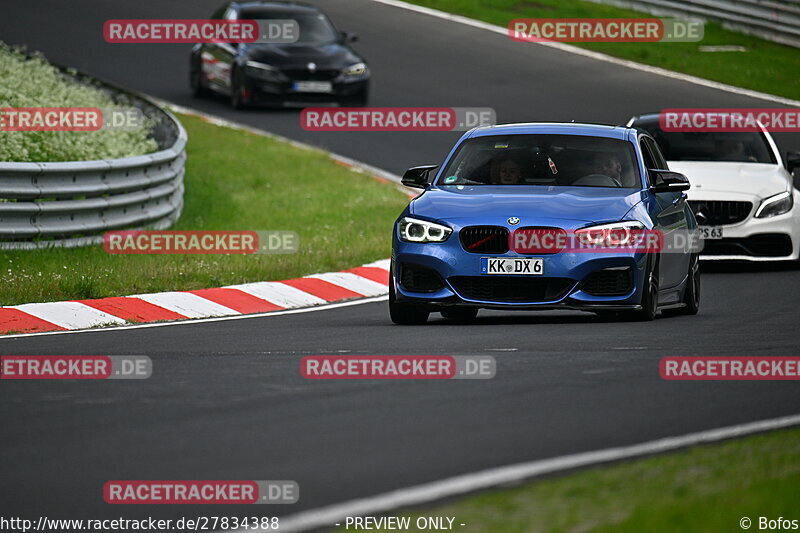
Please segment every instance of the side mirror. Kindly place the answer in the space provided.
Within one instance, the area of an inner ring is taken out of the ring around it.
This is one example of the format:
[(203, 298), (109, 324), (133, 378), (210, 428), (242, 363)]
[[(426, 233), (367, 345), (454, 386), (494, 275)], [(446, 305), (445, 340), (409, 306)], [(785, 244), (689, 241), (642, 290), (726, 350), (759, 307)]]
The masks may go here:
[(791, 151), (786, 153), (786, 167), (789, 173), (793, 173), (795, 169), (800, 168), (800, 151)]
[(406, 186), (416, 188), (426, 189), (429, 185), (428, 180), (428, 176), (430, 172), (438, 167), (438, 165), (424, 165), (410, 168), (405, 172), (402, 178), (401, 183)]
[(348, 43), (358, 42), (359, 37), (356, 33), (348, 32), (341, 32), (341, 34), (343, 42)]
[(651, 190), (657, 193), (662, 192), (676, 192), (689, 190), (691, 186), (689, 180), (685, 175), (667, 170), (653, 169), (649, 169), (648, 173), (650, 177), (651, 184)]

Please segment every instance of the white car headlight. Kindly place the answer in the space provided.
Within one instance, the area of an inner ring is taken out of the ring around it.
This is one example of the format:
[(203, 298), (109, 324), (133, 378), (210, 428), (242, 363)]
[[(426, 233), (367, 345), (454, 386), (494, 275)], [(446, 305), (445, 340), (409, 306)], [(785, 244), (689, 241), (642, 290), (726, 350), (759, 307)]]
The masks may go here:
[(578, 244), (582, 245), (613, 248), (624, 247), (636, 244), (641, 239), (642, 233), (645, 228), (643, 224), (637, 221), (620, 221), (622, 222), (609, 223), (592, 226), (580, 229), (575, 231), (575, 235), (578, 240)]
[(367, 73), (368, 68), (366, 64), (362, 62), (359, 62), (348, 67), (342, 70), (342, 74), (349, 77), (353, 77), (362, 76)]
[(404, 217), (398, 224), (398, 237), (402, 240), (408, 242), (424, 243), (435, 242), (445, 242), (452, 232), (452, 228), (442, 225), (423, 220), (416, 219), (408, 217)]
[(787, 213), (793, 208), (793, 196), (791, 190), (768, 198), (762, 201), (755, 215), (756, 218), (766, 218)]
[(279, 69), (270, 65), (254, 61), (247, 61), (244, 69), (246, 74), (260, 80), (269, 81), (282, 81), (286, 79), (285, 77)]

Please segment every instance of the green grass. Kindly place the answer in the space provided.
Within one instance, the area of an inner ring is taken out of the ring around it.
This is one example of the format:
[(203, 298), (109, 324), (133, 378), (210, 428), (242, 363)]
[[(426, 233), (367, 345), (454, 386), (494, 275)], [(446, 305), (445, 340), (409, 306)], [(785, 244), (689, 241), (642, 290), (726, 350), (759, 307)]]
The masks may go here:
[[(150, 124), (145, 124), (130, 131), (106, 130), (87, 132), (24, 132), (0, 131), (0, 161), (27, 162), (49, 162), (76, 161), (119, 158), (140, 155), (156, 151), (158, 147), (156, 141), (150, 137)], [(125, 108), (123, 100), (115, 103), (108, 94), (99, 89), (66, 77), (56, 68), (39, 55), (27, 56), (18, 50), (12, 49), (0, 41), (0, 108), (11, 107), (94, 107), (104, 109)]]
[(740, 531), (739, 520), (746, 516), (754, 522), (750, 530), (758, 530), (758, 517), (799, 519), (798, 500), (800, 493), (800, 429), (791, 429), (709, 445), (695, 447), (684, 451), (584, 470), (507, 489), (478, 494), (444, 505), (397, 515), (412, 517), (412, 523), (420, 516), (455, 517), (456, 531), (467, 533), (514, 533), (561, 532), (626, 533), (660, 532), (673, 533)]
[(335, 163), (322, 151), (298, 149), (269, 138), (213, 125), (191, 116), (178, 116), (188, 131), (185, 207), (179, 222), (171, 230), (295, 230), (300, 237), (299, 253), (275, 255), (109, 255), (99, 246), (85, 248), (3, 252), (0, 256), (0, 306), (27, 302), (93, 298), (157, 291), (197, 289), (256, 281), (285, 279), (320, 272), (338, 270), (389, 257), (392, 223), (409, 199), (397, 188), (356, 173)]
[[(800, 49), (791, 47), (724, 29), (717, 23), (706, 23), (704, 41), (696, 43), (572, 43), (578, 46), (610, 55), (737, 86), (800, 100), (800, 83), (797, 76), (800, 71)], [(510, 20), (517, 18), (583, 18), (652, 17), (654, 16), (612, 6), (577, 0), (540, 0), (530, 1), (508, 0), (408, 0), (413, 3), (507, 27)], [(746, 47), (747, 52), (698, 52), (700, 45), (739, 45)], [(537, 46), (532, 43), (519, 43), (520, 46)]]

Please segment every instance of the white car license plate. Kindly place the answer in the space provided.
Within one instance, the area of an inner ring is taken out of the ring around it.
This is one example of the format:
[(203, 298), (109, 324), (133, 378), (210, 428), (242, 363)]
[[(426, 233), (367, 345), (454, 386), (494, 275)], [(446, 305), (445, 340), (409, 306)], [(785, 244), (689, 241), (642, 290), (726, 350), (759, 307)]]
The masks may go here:
[(512, 275), (542, 275), (544, 272), (544, 260), (541, 258), (499, 258), (481, 257), (481, 274)]
[(293, 83), (293, 89), (295, 92), (316, 93), (332, 93), (332, 83), (328, 81), (298, 81)]
[(723, 227), (719, 226), (697, 226), (703, 239), (712, 240), (719, 239), (723, 239)]

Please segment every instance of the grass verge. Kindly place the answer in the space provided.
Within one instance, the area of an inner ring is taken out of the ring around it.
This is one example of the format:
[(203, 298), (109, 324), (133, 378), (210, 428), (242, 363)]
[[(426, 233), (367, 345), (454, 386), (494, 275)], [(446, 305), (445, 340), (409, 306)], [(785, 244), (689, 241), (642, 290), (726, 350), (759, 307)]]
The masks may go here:
[(401, 191), (335, 164), (324, 152), (299, 149), (269, 138), (210, 124), (195, 117), (178, 115), (188, 132), (185, 205), (180, 221), (171, 230), (294, 230), (301, 236), (299, 253), (283, 255), (109, 255), (99, 246), (85, 248), (3, 252), (0, 256), (0, 306), (29, 302), (95, 298), (158, 291), (195, 289), (257, 281), (285, 279), (319, 272), (340, 270), (387, 257), (390, 253), (390, 234), (393, 222), (408, 200)]
[[(27, 162), (56, 162), (122, 158), (150, 153), (159, 149), (156, 141), (150, 137), (150, 124), (146, 123), (129, 131), (115, 130), (104, 130), (88, 132), (0, 131), (0, 161)], [(0, 108), (39, 107), (83, 107), (107, 109), (124, 108), (123, 101), (115, 103), (109, 94), (97, 88), (69, 78), (39, 55), (27, 55), (0, 42)]]
[[(800, 85), (797, 81), (797, 74), (800, 70), (800, 50), (762, 39), (723, 29), (720, 23), (707, 22), (703, 41), (695, 43), (571, 43), (577, 46), (613, 56), (692, 75), (740, 87), (800, 100)], [(654, 16), (612, 6), (579, 0), (493, 0), (489, 2), (478, 0), (406, 0), (415, 4), (469, 17), (505, 27), (514, 18), (583, 18), (652, 17)], [(700, 45), (736, 45), (746, 47), (746, 52), (699, 52)], [(537, 46), (533, 43), (520, 43), (520, 46)]]
[(790, 429), (709, 445), (695, 447), (688, 450), (579, 471), (561, 477), (545, 479), (513, 488), (478, 494), (444, 505), (398, 515), (411, 517), (411, 525), (422, 516), (455, 517), (455, 530), (465, 533), (484, 533), (585, 532), (608, 533), (741, 531), (739, 521), (746, 516), (752, 521), (752, 530), (758, 530), (759, 517), (797, 519), (798, 480), (800, 476), (800, 429)]

